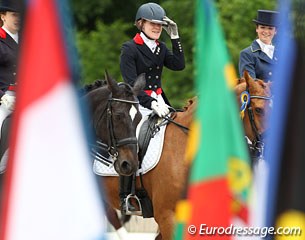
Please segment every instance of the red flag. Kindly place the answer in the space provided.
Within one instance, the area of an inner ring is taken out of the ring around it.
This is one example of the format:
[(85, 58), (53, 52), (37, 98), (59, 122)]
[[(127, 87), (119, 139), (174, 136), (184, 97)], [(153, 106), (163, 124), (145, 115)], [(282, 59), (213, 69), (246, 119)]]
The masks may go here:
[(20, 67), (18, 74), (17, 104), (13, 120), (9, 160), (6, 179), (5, 192), (0, 239), (9, 240), (29, 239), (33, 240), (50, 239), (100, 239), (103, 232), (104, 220), (102, 207), (97, 186), (91, 168), (85, 135), (79, 109), (77, 95), (71, 81), (71, 75), (68, 63), (68, 57), (64, 42), (64, 36), (61, 27), (65, 22), (60, 20), (57, 4), (64, 4), (66, 1), (38, 0), (28, 1), (28, 8), (21, 51)]

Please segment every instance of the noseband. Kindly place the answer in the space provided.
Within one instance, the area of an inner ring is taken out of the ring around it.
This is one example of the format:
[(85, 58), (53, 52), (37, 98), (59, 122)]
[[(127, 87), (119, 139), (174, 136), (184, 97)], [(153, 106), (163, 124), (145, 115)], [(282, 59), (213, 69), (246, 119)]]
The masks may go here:
[(273, 97), (271, 96), (250, 95), (248, 88), (247, 90), (242, 92), (240, 97), (241, 103), (240, 113), (242, 118), (244, 117), (244, 113), (247, 108), (248, 115), (253, 133), (254, 131), (255, 137), (254, 141), (250, 144), (248, 144), (250, 149), (251, 155), (256, 158), (263, 158), (264, 154), (264, 145), (263, 138), (262, 134), (259, 133), (256, 125), (255, 122), (253, 110), (251, 104), (251, 99), (255, 99), (270, 100), (272, 101)]
[[(115, 138), (114, 133), (113, 121), (112, 116), (112, 103), (115, 102), (119, 102), (133, 104), (139, 104), (139, 102), (138, 101), (134, 101), (122, 99), (114, 98), (109, 98), (107, 104), (107, 106), (101, 114), (97, 123), (102, 119), (106, 111), (107, 115), (106, 118), (107, 124), (107, 128), (109, 132), (108, 137), (108, 144), (103, 143), (100, 139), (97, 140), (95, 145), (91, 149), (94, 160), (97, 160), (108, 166), (114, 163), (118, 158), (119, 154), (117, 148), (125, 145), (132, 144), (138, 144), (137, 138), (135, 137), (131, 137), (120, 139), (119, 140)], [(112, 157), (112, 161), (109, 160), (105, 153), (105, 152)]]

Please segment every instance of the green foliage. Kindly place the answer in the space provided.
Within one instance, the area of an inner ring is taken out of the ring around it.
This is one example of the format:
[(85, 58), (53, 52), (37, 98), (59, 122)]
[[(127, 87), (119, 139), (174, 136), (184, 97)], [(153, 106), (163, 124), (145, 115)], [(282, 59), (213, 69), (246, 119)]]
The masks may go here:
[(103, 1), (95, 0), (70, 0), (72, 8), (74, 20), (78, 29), (85, 30), (89, 31), (89, 32), (95, 28), (95, 23), (106, 10), (109, 5), (111, 5), (112, 0), (101, 0)]
[[(194, 45), (194, 15), (194, 0), (169, 0), (162, 2), (162, 6), (166, 11), (168, 17), (174, 20), (177, 24), (185, 56), (186, 68), (182, 71), (172, 71), (164, 68), (162, 80), (162, 85), (167, 96), (173, 106), (178, 108), (185, 104), (186, 100), (196, 95), (194, 89), (194, 69), (193, 65)], [(171, 45), (170, 39), (164, 30), (162, 38), (166, 43), (169, 49)]]
[(121, 46), (123, 42), (130, 38), (125, 34), (125, 30), (129, 28), (129, 24), (123, 23), (120, 21), (116, 21), (109, 25), (106, 25), (99, 21), (95, 24), (97, 29), (88, 33), (84, 31), (79, 31), (77, 35), (77, 45), (81, 57), (81, 61), (83, 69), (82, 75), (84, 84), (90, 83), (98, 79), (104, 78), (105, 70), (108, 70), (109, 74), (118, 80), (120, 80), (119, 58)]
[(227, 44), (231, 57), (232, 61), (238, 71), (239, 54), (241, 50), (249, 46), (256, 37), (255, 24), (251, 21), (256, 18), (258, 9), (276, 10), (276, 6), (277, 0), (268, 0), (270, 1), (262, 0), (249, 1), (247, 0), (236, 0), (230, 1), (230, 3), (226, 0), (217, 0), (216, 3), (221, 23), (226, 36)]
[[(71, 0), (77, 28), (77, 46), (81, 57), (82, 69), (83, 83), (90, 83), (99, 78), (103, 78), (105, 68), (117, 80), (122, 81), (119, 65), (120, 50), (123, 42), (132, 39), (137, 31), (136, 27), (133, 25), (136, 12), (139, 6), (144, 3), (150, 1), (138, 0), (89, 0)], [(182, 71), (172, 71), (164, 68), (162, 79), (162, 85), (169, 99), (174, 107), (181, 107), (187, 99), (195, 95), (194, 84), (194, 64), (193, 60), (194, 50), (194, 37), (196, 29), (194, 29), (194, 9), (196, 1), (192, 0), (162, 0), (164, 1), (153, 1), (159, 3), (165, 10), (168, 17), (172, 19), (177, 23), (184, 50), (186, 62), (186, 68)], [(252, 21), (256, 16), (258, 9), (268, 9), (272, 10), (276, 9), (277, 0), (257, 0), (253, 1), (243, 0), (215, 0), (216, 5), (219, 14), (219, 18), (224, 30), (229, 51), (234, 65), (238, 71), (239, 52), (244, 48), (250, 45), (252, 41), (256, 38), (255, 26)], [(171, 47), (170, 39), (164, 30), (160, 40), (165, 42), (170, 49)]]

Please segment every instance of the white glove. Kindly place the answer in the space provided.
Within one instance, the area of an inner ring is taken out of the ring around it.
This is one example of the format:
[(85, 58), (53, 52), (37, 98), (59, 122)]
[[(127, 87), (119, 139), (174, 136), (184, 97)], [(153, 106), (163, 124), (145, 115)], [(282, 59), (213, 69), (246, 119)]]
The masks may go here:
[(2, 106), (5, 106), (8, 110), (13, 111), (15, 106), (15, 96), (10, 95), (6, 94), (4, 94), (1, 99), (1, 101), (0, 101)]
[(163, 117), (169, 113), (169, 108), (166, 104), (162, 103), (160, 103), (154, 100), (154, 101), (151, 102), (151, 107), (154, 112), (160, 117)]
[(173, 21), (167, 17), (166, 16), (162, 19), (167, 23), (167, 25), (163, 25), (164, 30), (167, 32), (171, 39), (178, 39), (179, 37), (177, 24)]

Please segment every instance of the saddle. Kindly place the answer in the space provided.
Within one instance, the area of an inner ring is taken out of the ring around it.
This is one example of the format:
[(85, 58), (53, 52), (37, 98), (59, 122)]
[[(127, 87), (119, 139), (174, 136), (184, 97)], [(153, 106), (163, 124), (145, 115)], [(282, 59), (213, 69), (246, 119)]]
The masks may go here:
[(161, 126), (157, 125), (157, 122), (159, 118), (156, 114), (153, 113), (149, 115), (147, 120), (143, 123), (140, 129), (138, 139), (139, 152), (138, 154), (140, 165), (141, 167), (141, 164), (147, 151), (148, 146), (152, 137), (159, 131), (160, 127)]

